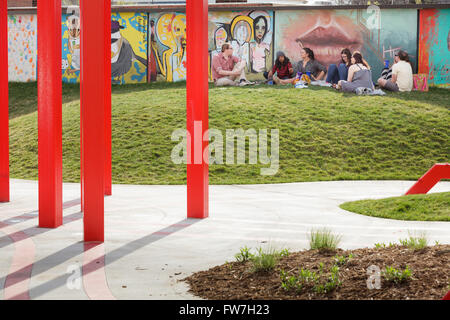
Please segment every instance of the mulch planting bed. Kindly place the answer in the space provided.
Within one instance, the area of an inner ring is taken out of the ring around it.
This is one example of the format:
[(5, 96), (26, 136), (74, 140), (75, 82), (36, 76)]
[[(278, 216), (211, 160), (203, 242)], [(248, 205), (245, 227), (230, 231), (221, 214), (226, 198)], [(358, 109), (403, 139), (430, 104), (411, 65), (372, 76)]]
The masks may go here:
[[(316, 250), (303, 251), (290, 254), (280, 259), (273, 270), (264, 272), (252, 272), (252, 261), (240, 262), (228, 262), (205, 271), (198, 272), (184, 279), (190, 286), (190, 292), (199, 297), (207, 299), (228, 300), (291, 300), (342, 299), (346, 300), (377, 299), (402, 299), (442, 299), (450, 289), (450, 245), (438, 245), (419, 250), (413, 250), (403, 246), (394, 246), (383, 248), (368, 248), (344, 251), (339, 249), (334, 252), (320, 252)], [(300, 290), (282, 288), (281, 274), (283, 270), (290, 276), (298, 276), (302, 268), (315, 272), (319, 274), (319, 264), (323, 263), (323, 272), (320, 278), (323, 283), (329, 280), (331, 267), (336, 264), (335, 255), (348, 257), (351, 253), (352, 257), (339, 265), (339, 278), (341, 285), (327, 293), (317, 293), (313, 283), (305, 282)], [(388, 266), (401, 270), (407, 267), (412, 273), (411, 279), (397, 283), (386, 280), (383, 273)], [(371, 274), (367, 269), (372, 266), (380, 267), (381, 273), (379, 278), (380, 289), (368, 289), (368, 278), (371, 285), (376, 286), (376, 282), (372, 281)]]

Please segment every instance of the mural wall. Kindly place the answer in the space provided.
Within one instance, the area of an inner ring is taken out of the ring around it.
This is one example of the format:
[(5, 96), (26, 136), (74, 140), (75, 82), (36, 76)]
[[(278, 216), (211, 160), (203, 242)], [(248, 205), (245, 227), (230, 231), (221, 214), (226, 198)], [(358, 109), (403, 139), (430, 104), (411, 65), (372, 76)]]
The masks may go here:
[[(148, 23), (147, 14), (143, 13), (113, 13), (111, 25), (112, 82), (116, 84), (133, 83), (141, 83), (147, 81), (147, 29)], [(62, 22), (62, 32), (63, 36), (62, 49), (62, 63), (63, 81), (68, 82), (79, 82), (80, 78), (80, 18), (76, 15), (63, 15)]]
[(395, 51), (401, 49), (406, 50), (410, 55), (412, 62), (417, 58), (417, 9), (406, 9), (400, 10), (390, 9), (382, 10), (379, 16), (374, 12), (363, 9), (355, 9), (353, 10), (315, 10), (279, 11), (276, 15), (275, 51), (282, 50), (292, 61), (296, 62), (300, 60), (300, 47), (308, 47), (313, 50), (318, 61), (327, 66), (332, 63), (340, 63), (340, 53), (343, 48), (348, 48), (352, 52), (359, 50), (372, 68), (374, 81), (378, 78), (383, 68), (385, 60), (393, 61)]
[[(262, 73), (270, 68), (272, 64), (273, 48), (272, 42), (273, 36), (273, 12), (261, 11), (247, 11), (243, 12), (209, 12), (209, 61), (211, 62), (213, 57), (221, 52), (222, 45), (226, 42), (232, 43), (235, 55), (246, 61), (246, 72), (249, 79), (263, 78)], [(151, 44), (150, 65), (151, 79), (164, 79), (168, 81), (178, 81), (186, 79), (186, 17), (184, 13), (164, 13), (160, 14), (150, 14), (150, 40)]]
[(8, 15), (8, 58), (9, 72), (8, 70), (9, 81), (26, 82), (36, 80), (36, 74), (37, 66), (36, 62), (37, 58), (36, 54), (37, 48), (37, 36), (36, 32), (37, 28), (37, 19), (36, 15)]
[[(429, 74), (430, 84), (450, 86), (450, 9), (382, 9), (379, 15), (367, 9), (347, 10), (243, 11), (210, 11), (209, 16), (209, 61), (220, 52), (223, 43), (228, 42), (232, 44), (235, 55), (246, 61), (247, 78), (251, 80), (263, 79), (262, 73), (272, 67), (274, 52), (281, 50), (295, 63), (300, 60), (300, 47), (309, 47), (314, 50), (317, 60), (326, 65), (340, 61), (340, 51), (346, 47), (352, 51), (359, 50), (372, 67), (374, 80), (379, 76), (386, 60), (393, 62), (395, 50), (404, 49), (409, 53), (416, 71)], [(180, 12), (159, 13), (112, 13), (112, 83), (140, 83), (150, 81), (180, 81), (186, 79), (186, 15)], [(37, 15), (26, 14), (8, 15), (9, 53), (9, 77), (11, 81), (35, 81), (37, 66)], [(78, 82), (80, 78), (80, 18), (75, 14), (62, 16), (63, 51), (62, 64), (63, 82)], [(419, 10), (420, 15), (419, 58), (417, 44), (417, 16)]]
[(450, 87), (450, 9), (427, 9), (420, 11), (420, 25), (419, 60), (419, 72), (428, 74), (429, 83), (434, 85)]

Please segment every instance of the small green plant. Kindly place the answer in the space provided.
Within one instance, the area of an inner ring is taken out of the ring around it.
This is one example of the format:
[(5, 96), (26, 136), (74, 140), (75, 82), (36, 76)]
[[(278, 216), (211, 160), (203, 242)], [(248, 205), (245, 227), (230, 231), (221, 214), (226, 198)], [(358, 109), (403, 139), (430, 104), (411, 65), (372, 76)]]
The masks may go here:
[(389, 244), (388, 245), (384, 243), (375, 243), (375, 247), (376, 249), (380, 249), (390, 247), (388, 248), (393, 247), (397, 246), (396, 245), (395, 243), (389, 242)]
[(436, 246), (440, 245), (440, 242), (438, 240), (434, 240), (436, 241), (434, 242)]
[(280, 252), (273, 248), (270, 247), (264, 250), (260, 247), (257, 251), (258, 253), (250, 258), (250, 260), (252, 263), (252, 272), (266, 272), (274, 269), (280, 257)]
[(377, 249), (386, 248), (386, 244), (384, 243), (375, 243), (375, 248)]
[(291, 254), (290, 253), (289, 249), (284, 249), (280, 251), (280, 256), (283, 257), (287, 257)]
[(333, 234), (331, 230), (326, 228), (317, 230), (312, 230), (309, 237), (310, 239), (310, 249), (314, 250), (317, 249), (320, 251), (335, 251), (337, 248), (343, 236)]
[[(341, 285), (342, 283), (339, 278), (339, 266), (335, 265), (330, 269), (331, 274), (325, 283), (319, 283), (319, 281), (316, 281), (316, 283), (313, 288), (313, 291), (320, 294), (331, 292)], [(323, 271), (323, 264), (321, 264), (320, 267), (320, 273), (319, 277), (322, 275)]]
[(235, 255), (236, 260), (239, 262), (245, 262), (249, 260), (254, 256), (250, 251), (250, 249), (246, 246), (242, 248), (241, 247), (239, 253)]
[(401, 239), (399, 240), (400, 244), (409, 248), (409, 249), (418, 250), (424, 249), (428, 245), (428, 241), (426, 235), (424, 233), (420, 235), (415, 237), (416, 236), (409, 235), (409, 238), (405, 239)]
[(319, 279), (318, 275), (314, 272), (306, 269), (306, 270), (302, 268), (297, 276), (289, 276), (288, 273), (282, 270), (280, 275), (282, 288), (287, 291), (295, 290), (297, 293), (301, 292), (305, 284), (316, 283)]
[(323, 277), (324, 269), (324, 264), (320, 262), (319, 267), (319, 273), (313, 271), (302, 268), (297, 276), (289, 276), (288, 273), (283, 270), (280, 275), (281, 281), (281, 286), (284, 290), (289, 291), (295, 290), (296, 292), (300, 292), (307, 286), (317, 293), (321, 294), (330, 292), (334, 290), (342, 284), (339, 278), (339, 267), (336, 265), (332, 266), (330, 270), (330, 275), (325, 282), (320, 282)]
[(353, 257), (352, 253), (347, 256), (342, 256), (336, 255), (334, 258), (335, 265), (340, 266), (346, 265)]
[(405, 282), (411, 279), (412, 275), (412, 271), (406, 266), (404, 270), (402, 270), (396, 269), (390, 266), (387, 266), (383, 272), (382, 273), (382, 274), (387, 281), (397, 283), (395, 284)]
[(289, 291), (294, 290), (298, 292), (301, 292), (303, 285), (296, 276), (289, 276), (288, 273), (283, 270), (282, 270), (280, 275), (281, 281), (281, 286), (284, 290)]

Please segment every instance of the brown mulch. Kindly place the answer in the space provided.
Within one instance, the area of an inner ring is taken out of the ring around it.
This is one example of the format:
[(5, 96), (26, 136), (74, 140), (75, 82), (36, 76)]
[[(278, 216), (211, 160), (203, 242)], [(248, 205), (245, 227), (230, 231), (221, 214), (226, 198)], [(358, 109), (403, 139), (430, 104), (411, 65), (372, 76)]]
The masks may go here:
[[(335, 299), (354, 300), (377, 299), (442, 299), (449, 289), (450, 281), (450, 245), (439, 245), (416, 251), (403, 246), (397, 246), (385, 248), (368, 248), (344, 251), (339, 249), (335, 252), (323, 253), (313, 250), (292, 253), (287, 257), (281, 258), (273, 271), (255, 273), (251, 271), (251, 263), (247, 261), (243, 263), (232, 262), (196, 273), (182, 280), (189, 284), (191, 293), (201, 298), (223, 300), (258, 300)], [(323, 294), (317, 294), (310, 288), (306, 287), (299, 293), (294, 290), (286, 291), (281, 287), (280, 270), (288, 271), (290, 275), (297, 275), (301, 268), (315, 271), (319, 271), (319, 263), (324, 263), (324, 270), (328, 271), (334, 263), (335, 254), (347, 256), (351, 253), (354, 257), (339, 269), (339, 277), (342, 282), (341, 286), (331, 292)], [(369, 290), (367, 284), (368, 275), (366, 270), (373, 265), (377, 266), (383, 271), (387, 265), (402, 270), (407, 266), (414, 273), (409, 281), (397, 284), (387, 281), (381, 275), (381, 289), (375, 289)]]

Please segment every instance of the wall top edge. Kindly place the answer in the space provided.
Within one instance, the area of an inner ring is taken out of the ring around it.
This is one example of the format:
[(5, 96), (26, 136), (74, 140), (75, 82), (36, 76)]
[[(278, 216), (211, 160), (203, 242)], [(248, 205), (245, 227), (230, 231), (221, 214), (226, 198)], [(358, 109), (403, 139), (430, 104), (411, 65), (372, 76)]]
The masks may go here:
[[(363, 5), (353, 5), (331, 6), (317, 6), (295, 5), (258, 4), (256, 2), (251, 4), (236, 4), (232, 6), (228, 4), (210, 4), (209, 7), (210, 11), (233, 11), (246, 9), (251, 10), (319, 10), (326, 10), (365, 9), (369, 6)], [(112, 6), (112, 12), (132, 12), (136, 11), (147, 12), (182, 11), (186, 10), (185, 5), (148, 5), (144, 6)], [(450, 3), (448, 4), (437, 4), (431, 5), (427, 4), (417, 5), (380, 5), (380, 9), (443, 9), (450, 8)], [(35, 7), (17, 7), (15, 8), (8, 8), (8, 13), (12, 14), (16, 13), (27, 14), (36, 14), (37, 10)], [(65, 8), (68, 8), (63, 6), (63, 13)]]

